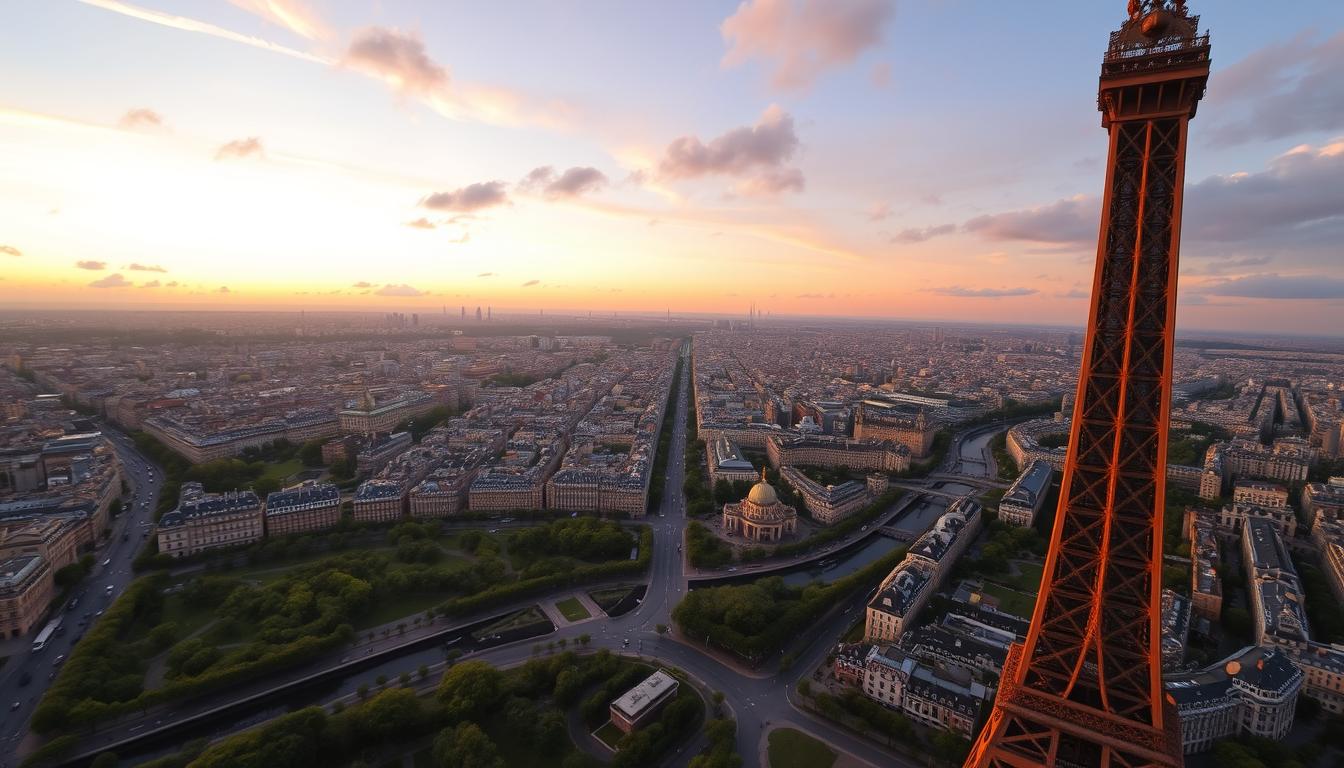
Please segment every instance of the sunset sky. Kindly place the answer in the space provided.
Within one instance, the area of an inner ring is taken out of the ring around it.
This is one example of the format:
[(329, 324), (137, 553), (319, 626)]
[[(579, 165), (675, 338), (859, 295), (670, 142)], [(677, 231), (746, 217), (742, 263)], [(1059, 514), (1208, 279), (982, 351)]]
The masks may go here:
[[(1098, 70), (1109, 32), (1125, 18), (1125, 0), (775, 0), (664, 2), (373, 0), (46, 0), (5, 4), (0, 36), (0, 307), (342, 308), (415, 311), (486, 303), (500, 309), (744, 312), (751, 302), (774, 313), (1082, 324), (1091, 280), (1106, 140), (1095, 105)], [(1344, 324), (1344, 9), (1339, 0), (1191, 0), (1213, 35), (1214, 75), (1190, 134), (1180, 322), (1183, 327), (1337, 332)]]

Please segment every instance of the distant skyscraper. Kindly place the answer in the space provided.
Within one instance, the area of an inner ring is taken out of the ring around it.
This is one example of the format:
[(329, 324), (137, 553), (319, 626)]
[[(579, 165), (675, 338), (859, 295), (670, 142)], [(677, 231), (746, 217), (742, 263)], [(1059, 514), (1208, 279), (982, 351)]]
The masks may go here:
[(475, 313), (475, 318), (478, 323), (482, 320), (482, 312), (481, 307), (477, 306)]
[(1102, 67), (1099, 102), (1110, 145), (1093, 295), (1060, 498), (1036, 607), (1026, 641), (1010, 648), (992, 712), (965, 765), (977, 767), (1077, 766), (1091, 768), (1169, 768), (1183, 764), (1182, 737), (1174, 703), (1163, 689), (1161, 602), (1165, 485), (1182, 195), (1188, 123), (1205, 91), (1210, 65), (1210, 42), (1182, 1), (1130, 0), (1130, 19), (1112, 36)]
[(492, 308), (488, 306), (487, 309), (487, 320), (492, 319)]

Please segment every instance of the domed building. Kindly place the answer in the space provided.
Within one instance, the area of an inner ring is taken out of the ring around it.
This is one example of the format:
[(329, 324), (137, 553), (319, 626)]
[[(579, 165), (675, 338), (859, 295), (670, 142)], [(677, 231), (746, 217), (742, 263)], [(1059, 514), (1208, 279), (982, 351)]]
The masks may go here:
[(724, 534), (739, 535), (751, 541), (766, 542), (780, 541), (784, 536), (797, 533), (797, 513), (794, 507), (786, 505), (779, 501), (776, 491), (766, 480), (763, 468), (761, 480), (752, 486), (746, 499), (738, 503), (724, 504), (722, 523)]

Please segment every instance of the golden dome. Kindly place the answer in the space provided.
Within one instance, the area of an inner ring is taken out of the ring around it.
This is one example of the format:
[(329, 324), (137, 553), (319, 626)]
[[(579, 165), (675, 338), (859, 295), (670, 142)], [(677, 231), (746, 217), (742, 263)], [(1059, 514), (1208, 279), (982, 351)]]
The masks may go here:
[(778, 497), (774, 488), (764, 480), (762, 480), (753, 485), (747, 497), (750, 502), (760, 506), (771, 506), (778, 503)]

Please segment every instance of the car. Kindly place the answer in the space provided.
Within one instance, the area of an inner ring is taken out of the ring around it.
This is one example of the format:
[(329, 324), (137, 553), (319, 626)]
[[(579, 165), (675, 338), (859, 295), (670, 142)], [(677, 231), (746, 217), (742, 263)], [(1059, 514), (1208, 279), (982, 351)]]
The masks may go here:
[[(108, 558), (103, 561), (102, 566), (104, 567), (108, 567), (111, 563), (111, 558)], [(109, 584), (108, 590), (109, 590), (113, 589), (112, 588)]]
[(53, 660), (52, 665), (55, 666), (59, 666), (65, 661), (66, 657), (65, 655), (59, 655)]
[(11, 711), (18, 710), (21, 706), (21, 702), (16, 700), (16, 701), (12, 702), (10, 709)]
[(101, 609), (97, 611), (96, 610), (95, 617), (100, 617), (105, 612)]
[[(115, 585), (110, 584), (105, 587), (105, 593), (110, 596), (115, 590)], [(104, 563), (105, 566), (110, 563), (110, 559)]]

